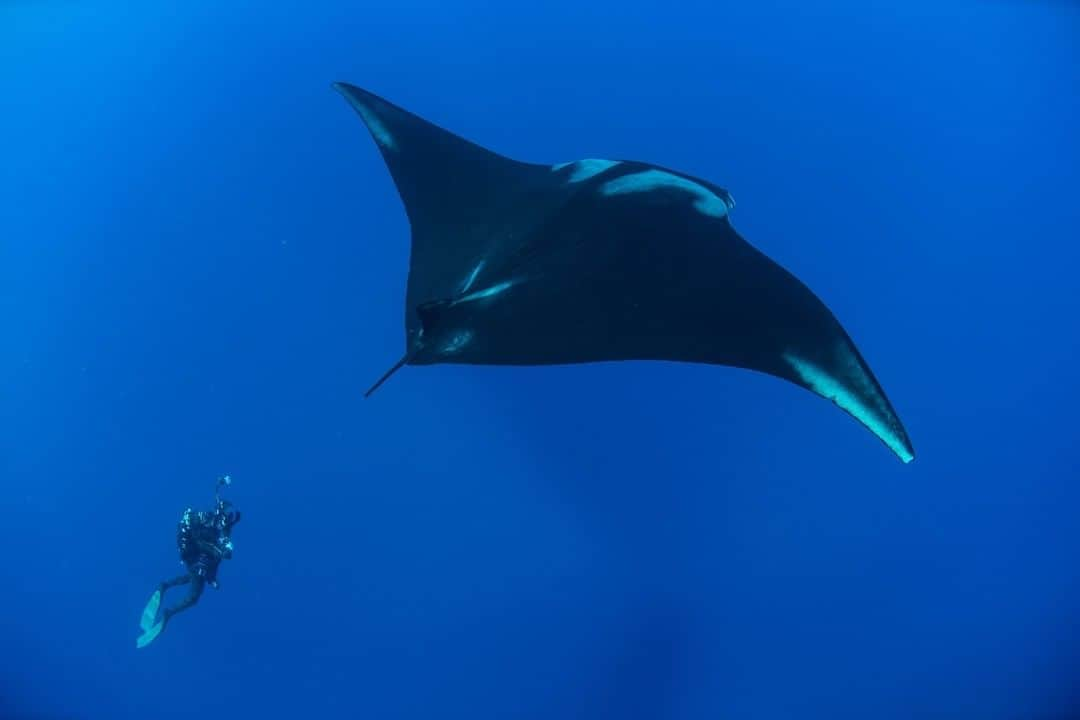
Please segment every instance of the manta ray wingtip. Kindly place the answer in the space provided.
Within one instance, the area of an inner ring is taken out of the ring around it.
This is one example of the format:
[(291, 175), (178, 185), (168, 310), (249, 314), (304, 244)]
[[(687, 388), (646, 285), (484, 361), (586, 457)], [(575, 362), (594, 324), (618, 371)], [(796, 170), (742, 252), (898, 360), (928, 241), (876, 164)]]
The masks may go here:
[(355, 94), (358, 89), (348, 83), (340, 81), (335, 81), (329, 84), (332, 89), (348, 99), (351, 96)]

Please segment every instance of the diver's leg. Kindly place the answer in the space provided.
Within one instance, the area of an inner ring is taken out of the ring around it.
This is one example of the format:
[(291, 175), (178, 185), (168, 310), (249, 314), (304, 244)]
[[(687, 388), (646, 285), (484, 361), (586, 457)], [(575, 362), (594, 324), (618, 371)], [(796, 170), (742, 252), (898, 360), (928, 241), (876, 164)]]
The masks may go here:
[(174, 607), (164, 610), (162, 619), (164, 624), (173, 616), (195, 605), (198, 601), (203, 591), (205, 584), (203, 577), (193, 574), (188, 577), (191, 584), (191, 588), (186, 598)]
[(185, 584), (191, 581), (191, 577), (189, 573), (184, 575), (165, 581), (160, 584), (158, 589), (162, 594), (170, 588)]

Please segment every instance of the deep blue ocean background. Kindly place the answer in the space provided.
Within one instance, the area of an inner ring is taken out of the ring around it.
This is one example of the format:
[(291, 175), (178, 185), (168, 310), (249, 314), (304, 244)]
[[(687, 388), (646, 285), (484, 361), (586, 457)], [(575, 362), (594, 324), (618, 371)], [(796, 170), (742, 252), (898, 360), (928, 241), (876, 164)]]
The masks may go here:
[[(1076, 432), (1080, 235), (1080, 8), (1070, 3), (952, 0), (911, 2), (493, 2), (155, 3), (0, 0), (0, 719), (234, 718), (1071, 718), (1080, 710), (1080, 492)], [(584, 157), (636, 158), (697, 174), (733, 191), (735, 228), (822, 296), (857, 342), (911, 434), (918, 457), (906, 467), (862, 427), (821, 399), (771, 377), (720, 367), (651, 363), (515, 369), (453, 366), (406, 368), (368, 401), (360, 394), (400, 353), (410, 228), (388, 172), (361, 121), (329, 84), (350, 81), (491, 149), (526, 161), (557, 162)], [(183, 507), (210, 503), (217, 474), (234, 476), (232, 498), (245, 513), (220, 584), (147, 650), (134, 649), (139, 612), (156, 582), (179, 571), (173, 533)]]

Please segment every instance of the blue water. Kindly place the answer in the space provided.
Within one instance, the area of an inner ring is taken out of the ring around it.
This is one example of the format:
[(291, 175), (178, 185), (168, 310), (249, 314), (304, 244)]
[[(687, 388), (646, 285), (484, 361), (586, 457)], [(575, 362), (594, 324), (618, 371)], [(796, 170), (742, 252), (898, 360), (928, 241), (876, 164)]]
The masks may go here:
[[(0, 0), (0, 716), (5, 720), (169, 718), (1067, 718), (1080, 707), (1080, 584), (1076, 426), (1080, 242), (1080, 8), (1042, 2), (557, 2), (254, 3), (145, 3)], [(409, 227), (389, 174), (358, 117), (329, 86), (339, 80), (355, 83), (496, 151), (536, 163), (599, 157), (640, 159), (679, 169), (732, 189), (738, 231), (809, 284), (844, 322), (891, 398), (913, 439), (918, 458), (906, 467), (859, 425), (821, 399), (770, 377), (719, 367), (640, 363), (551, 368), (407, 367), (368, 401), (360, 393), (400, 355)], [(220, 584), (147, 650), (134, 650), (139, 612), (156, 582), (178, 571), (174, 527), (184, 506), (209, 504), (216, 475), (229, 472), (244, 516)]]

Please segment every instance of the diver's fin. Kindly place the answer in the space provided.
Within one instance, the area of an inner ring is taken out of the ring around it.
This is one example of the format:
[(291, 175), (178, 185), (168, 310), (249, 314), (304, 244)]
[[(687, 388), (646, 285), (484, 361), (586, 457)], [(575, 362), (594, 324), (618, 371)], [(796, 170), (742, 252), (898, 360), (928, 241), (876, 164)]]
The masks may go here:
[(150, 629), (155, 623), (160, 606), (163, 592), (159, 589), (152, 594), (143, 611), (140, 622), (140, 626), (144, 633)]
[(412, 359), (413, 353), (409, 352), (402, 356), (402, 358), (380, 377), (377, 382), (364, 393), (364, 397), (367, 398), (373, 393), (393, 375), (398, 370), (406, 364)]
[(153, 642), (161, 633), (164, 627), (164, 620), (159, 620), (157, 623), (144, 630), (143, 634), (136, 640), (136, 647), (140, 649), (144, 648)]

